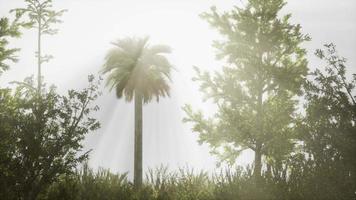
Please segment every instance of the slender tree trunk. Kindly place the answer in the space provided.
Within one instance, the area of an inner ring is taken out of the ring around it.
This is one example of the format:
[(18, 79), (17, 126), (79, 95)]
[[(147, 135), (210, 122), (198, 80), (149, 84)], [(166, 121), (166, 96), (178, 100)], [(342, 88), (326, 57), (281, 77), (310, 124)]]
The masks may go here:
[(142, 141), (142, 96), (141, 94), (136, 92), (135, 95), (135, 134), (134, 155), (134, 185), (135, 189), (140, 189), (142, 185), (142, 150), (143, 146)]
[(258, 133), (256, 137), (256, 143), (254, 167), (254, 175), (256, 182), (257, 183), (258, 183), (261, 177), (262, 161), (262, 143), (261, 139), (263, 135), (263, 107), (262, 109), (263, 103), (263, 85), (261, 79), (260, 80), (260, 84), (258, 97), (257, 108), (257, 123)]
[(258, 142), (256, 142), (260, 144), (255, 145), (257, 146), (257, 147), (255, 151), (254, 170), (254, 176), (257, 182), (258, 182), (261, 177), (262, 161), (261, 144)]
[(40, 97), (41, 93), (41, 31), (42, 33), (41, 26), (41, 19), (39, 19), (38, 24), (38, 47), (37, 51), (38, 55), (37, 54), (38, 58), (38, 70), (37, 79), (38, 77), (37, 83), (38, 81), (37, 86), (37, 90)]
[(266, 176), (270, 179), (272, 178), (272, 168), (270, 164), (267, 164)]

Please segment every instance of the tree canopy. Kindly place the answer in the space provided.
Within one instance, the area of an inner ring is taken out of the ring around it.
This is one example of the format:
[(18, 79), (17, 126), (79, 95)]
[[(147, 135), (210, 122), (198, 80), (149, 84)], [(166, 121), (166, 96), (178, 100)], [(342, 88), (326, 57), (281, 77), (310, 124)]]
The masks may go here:
[(214, 42), (213, 46), (218, 50), (217, 58), (225, 61), (226, 65), (222, 66), (221, 71), (213, 73), (203, 72), (196, 68), (197, 76), (193, 79), (199, 83), (201, 91), (218, 106), (218, 110), (213, 118), (205, 118), (201, 112), (195, 112), (188, 104), (183, 108), (187, 115), (184, 121), (193, 123), (193, 132), (198, 132), (200, 141), (211, 145), (214, 153), (218, 154), (224, 160), (229, 160), (232, 164), (241, 151), (249, 148), (255, 152), (255, 173), (257, 177), (261, 172), (261, 163), (262, 155), (281, 157), (291, 151), (293, 145), (292, 138), (296, 101), (294, 97), (301, 93), (301, 87), (308, 72), (306, 55), (306, 51), (300, 44), (310, 40), (309, 36), (301, 33), (301, 26), (289, 23), (291, 15), (280, 16), (280, 12), (286, 3), (282, 0), (263, 1), (249, 0), (245, 7), (235, 7), (231, 11), (219, 13), (214, 6), (210, 11), (201, 15), (206, 21), (222, 35), (224, 39)]
[(127, 101), (132, 101), (135, 91), (143, 94), (143, 100), (145, 103), (149, 102), (152, 98), (156, 98), (158, 102), (160, 97), (169, 96), (169, 85), (171, 70), (172, 66), (164, 55), (170, 53), (171, 51), (170, 47), (163, 45), (157, 45), (149, 46), (148, 41), (148, 37), (143, 38), (125, 38), (112, 43), (115, 47), (110, 50), (106, 57), (105, 64), (102, 73), (108, 73), (107, 85), (112, 89), (115, 89), (117, 97), (120, 98), (124, 96)]

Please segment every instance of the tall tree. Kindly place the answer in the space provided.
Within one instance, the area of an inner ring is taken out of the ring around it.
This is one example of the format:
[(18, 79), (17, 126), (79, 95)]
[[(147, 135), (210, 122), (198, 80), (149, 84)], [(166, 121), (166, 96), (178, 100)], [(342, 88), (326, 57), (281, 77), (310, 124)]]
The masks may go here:
[(21, 17), (27, 14), (29, 27), (32, 28), (37, 29), (37, 50), (36, 54), (37, 58), (37, 86), (38, 94), (41, 94), (42, 82), (42, 63), (47, 62), (53, 57), (50, 55), (42, 55), (42, 48), (41, 50), (42, 42), (42, 35), (52, 35), (57, 33), (59, 29), (52, 28), (53, 25), (57, 23), (62, 23), (59, 19), (66, 10), (55, 11), (51, 9), (53, 5), (52, 0), (24, 0), (27, 4), (27, 8), (18, 8), (13, 10), (17, 16)]
[(158, 102), (160, 97), (169, 96), (169, 88), (168, 81), (170, 81), (170, 75), (172, 67), (167, 58), (163, 55), (171, 52), (170, 47), (163, 45), (157, 45), (149, 46), (148, 41), (148, 37), (143, 38), (131, 38), (121, 39), (113, 43), (115, 47), (108, 52), (102, 72), (105, 74), (109, 74), (107, 80), (107, 84), (110, 88), (110, 90), (115, 89), (117, 98), (121, 98), (125, 96), (126, 101), (132, 101), (134, 98), (135, 112), (135, 127), (134, 162), (134, 184), (136, 188), (140, 188), (142, 184), (142, 104), (150, 102), (154, 97)]
[(300, 87), (307, 74), (307, 68), (306, 51), (300, 46), (304, 42), (310, 40), (309, 36), (301, 33), (301, 25), (290, 24), (291, 13), (281, 17), (279, 13), (286, 3), (282, 0), (271, 0), (267, 1), (253, 0), (248, 0), (245, 7), (234, 7), (231, 11), (220, 13), (213, 6), (210, 12), (204, 12), (201, 16), (225, 38), (214, 42), (213, 46), (218, 50), (217, 58), (225, 60), (227, 65), (222, 67), (221, 72), (217, 72), (213, 75), (208, 72), (202, 72), (196, 67), (197, 75), (194, 80), (200, 82), (201, 90), (208, 99), (212, 99), (216, 104), (218, 108), (215, 118), (205, 118), (201, 112), (194, 112), (188, 104), (183, 108), (187, 115), (184, 121), (193, 123), (193, 131), (198, 132), (200, 137), (200, 142), (208, 143), (213, 148), (213, 152), (223, 156), (224, 160), (229, 159), (232, 163), (241, 151), (248, 149), (255, 151), (254, 172), (257, 181), (261, 175), (262, 156), (273, 153), (290, 150), (292, 145), (290, 134), (293, 129), (292, 122), (295, 105), (294, 96), (300, 93)]

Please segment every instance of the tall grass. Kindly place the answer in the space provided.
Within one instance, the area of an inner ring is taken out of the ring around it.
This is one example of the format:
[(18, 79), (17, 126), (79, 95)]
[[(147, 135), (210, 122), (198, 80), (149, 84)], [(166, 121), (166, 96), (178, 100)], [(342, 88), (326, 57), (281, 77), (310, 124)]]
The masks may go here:
[(144, 185), (140, 192), (135, 192), (132, 183), (128, 178), (127, 174), (114, 174), (107, 170), (101, 169), (95, 172), (87, 166), (89, 165), (84, 165), (82, 169), (73, 174), (62, 177), (59, 181), (52, 185), (48, 191), (40, 197), (41, 199), (62, 200), (159, 200), (237, 200), (241, 199), (246, 200), (263, 199), (286, 199), (286, 191), (280, 187), (274, 182), (265, 178), (261, 185), (256, 187), (252, 177), (251, 170), (238, 168), (234, 170), (226, 169), (214, 174), (209, 174), (203, 171), (197, 172), (189, 168), (182, 168), (174, 172), (170, 172), (167, 167), (162, 166), (154, 169), (149, 169), (145, 177)]

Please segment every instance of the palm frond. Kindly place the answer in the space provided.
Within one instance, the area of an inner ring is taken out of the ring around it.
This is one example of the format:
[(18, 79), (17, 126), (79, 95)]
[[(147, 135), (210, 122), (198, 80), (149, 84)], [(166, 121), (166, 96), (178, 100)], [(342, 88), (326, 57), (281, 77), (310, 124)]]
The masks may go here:
[(171, 71), (172, 67), (167, 58), (163, 54), (171, 53), (171, 47), (164, 45), (159, 45), (149, 46), (148, 41), (149, 37), (139, 38), (130, 37), (130, 38), (121, 39), (111, 44), (116, 46), (109, 51), (105, 58), (105, 62), (101, 71), (104, 74), (108, 74), (107, 85), (111, 90), (115, 88), (117, 98), (125, 97), (125, 101), (131, 101), (136, 91), (142, 94), (144, 103), (147, 103), (155, 97), (158, 102), (160, 97), (165, 97), (169, 96), (169, 83), (171, 80)]

